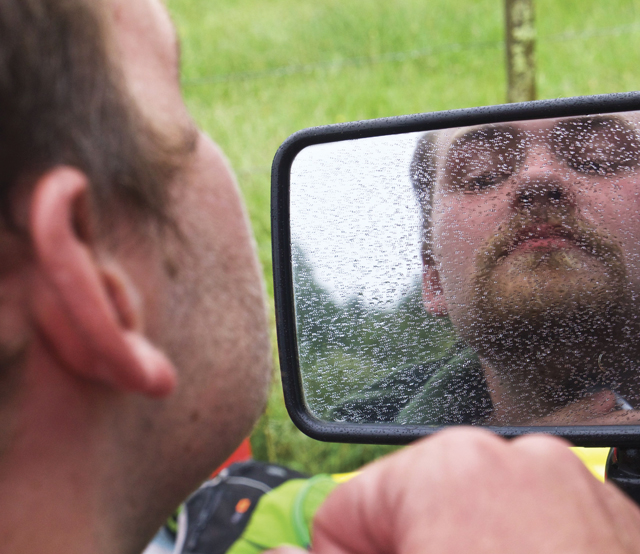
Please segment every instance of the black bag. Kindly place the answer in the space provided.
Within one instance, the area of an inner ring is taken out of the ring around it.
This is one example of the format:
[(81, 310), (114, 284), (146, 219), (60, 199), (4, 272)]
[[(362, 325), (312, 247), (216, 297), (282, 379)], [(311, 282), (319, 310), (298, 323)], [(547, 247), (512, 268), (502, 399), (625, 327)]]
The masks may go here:
[(278, 465), (255, 461), (249, 461), (232, 464), (213, 479), (204, 483), (202, 487), (189, 497), (183, 507), (183, 513), (179, 515), (180, 524), (177, 530), (177, 541), (182, 543), (182, 549), (177, 550), (184, 554), (224, 554), (235, 541), (240, 537), (248, 523), (260, 497), (290, 479), (308, 478), (306, 475)]

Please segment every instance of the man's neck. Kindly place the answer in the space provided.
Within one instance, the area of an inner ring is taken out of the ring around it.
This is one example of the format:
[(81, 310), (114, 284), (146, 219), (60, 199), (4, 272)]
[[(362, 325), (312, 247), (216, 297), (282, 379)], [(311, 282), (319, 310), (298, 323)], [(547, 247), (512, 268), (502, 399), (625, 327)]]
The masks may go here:
[(101, 491), (110, 486), (104, 477), (104, 468), (109, 466), (108, 456), (100, 450), (100, 401), (94, 396), (77, 394), (75, 387), (87, 385), (70, 381), (43, 349), (36, 345), (28, 358), (21, 383), (22, 393), (15, 401), (15, 419), (5, 452), (0, 453), (0, 541), (2, 552), (32, 554), (58, 552), (77, 554), (122, 552), (122, 545), (111, 545), (108, 541), (118, 534), (106, 532), (114, 526), (115, 517), (109, 522), (103, 516), (108, 513)]
[[(615, 399), (621, 399), (635, 408), (640, 407), (640, 400), (636, 391), (640, 390), (640, 376), (635, 363), (627, 362), (630, 368), (622, 367), (602, 366), (607, 357), (595, 357), (595, 361), (589, 360), (573, 366), (581, 371), (581, 380), (572, 375), (572, 380), (553, 386), (553, 381), (547, 376), (555, 374), (553, 366), (549, 365), (544, 368), (547, 378), (542, 378), (543, 370), (532, 365), (528, 368), (518, 367), (500, 368), (481, 360), (493, 406), (493, 410), (489, 423), (499, 425), (570, 425), (579, 423), (571, 413), (571, 406), (578, 402), (583, 404), (593, 398), (593, 407), (586, 411), (595, 417), (605, 415), (608, 409), (615, 409)], [(612, 408), (604, 401), (601, 392), (607, 392), (614, 399)], [(557, 370), (556, 376), (567, 373), (566, 367)]]
[(86, 482), (86, 476), (75, 474), (60, 465), (47, 468), (27, 460), (15, 460), (15, 464), (22, 464), (22, 470), (20, 475), (29, 474), (29, 480), (12, 479), (11, 474), (15, 473), (15, 467), (2, 466), (2, 479), (0, 483), (0, 511), (3, 515), (0, 519), (0, 542), (6, 552), (30, 554), (57, 552), (85, 554), (90, 553), (105, 552), (101, 538), (97, 530), (95, 517), (96, 511), (92, 501), (87, 495), (92, 484)]

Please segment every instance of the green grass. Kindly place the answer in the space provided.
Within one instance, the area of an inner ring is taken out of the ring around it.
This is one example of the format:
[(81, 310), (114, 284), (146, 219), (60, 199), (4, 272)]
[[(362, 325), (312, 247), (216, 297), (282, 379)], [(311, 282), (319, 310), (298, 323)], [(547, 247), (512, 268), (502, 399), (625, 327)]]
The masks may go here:
[[(277, 147), (288, 135), (304, 127), (354, 120), (500, 103), (505, 100), (502, 0), (306, 0), (167, 0), (182, 38), (184, 90), (188, 104), (199, 124), (221, 145), (235, 167), (254, 228), (269, 293), (272, 298), (269, 211), (270, 164)], [(640, 0), (538, 0), (536, 4), (538, 98), (549, 98), (640, 89), (640, 77), (636, 52), (640, 51)], [(287, 463), (305, 471), (346, 471), (390, 449), (386, 448), (317, 443), (295, 431), (284, 410), (279, 389), (275, 387), (268, 408), (252, 438), (257, 457)]]

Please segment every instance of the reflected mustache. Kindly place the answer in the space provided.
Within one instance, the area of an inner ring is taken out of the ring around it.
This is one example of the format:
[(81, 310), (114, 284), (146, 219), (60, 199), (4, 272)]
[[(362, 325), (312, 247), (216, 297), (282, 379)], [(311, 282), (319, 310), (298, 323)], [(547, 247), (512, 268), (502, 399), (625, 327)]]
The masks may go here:
[(563, 238), (574, 242), (576, 246), (593, 255), (607, 265), (609, 261), (620, 260), (622, 255), (621, 247), (606, 233), (601, 231), (573, 213), (549, 213), (544, 217), (533, 217), (527, 214), (517, 214), (498, 228), (498, 230), (479, 251), (477, 257), (477, 267), (482, 272), (493, 269), (500, 260), (510, 254), (520, 244), (530, 239), (553, 237)]

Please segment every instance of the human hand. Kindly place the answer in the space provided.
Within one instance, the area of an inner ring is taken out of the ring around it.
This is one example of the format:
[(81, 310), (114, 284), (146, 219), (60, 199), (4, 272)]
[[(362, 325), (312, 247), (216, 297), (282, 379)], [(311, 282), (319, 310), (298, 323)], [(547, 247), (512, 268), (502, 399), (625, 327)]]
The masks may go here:
[(620, 409), (620, 399), (610, 390), (601, 390), (569, 404), (545, 417), (536, 420), (529, 424), (538, 426), (553, 425), (635, 425), (640, 424), (640, 410), (628, 409)]
[[(640, 553), (640, 509), (611, 484), (603, 484), (596, 480), (561, 439), (538, 435), (525, 436), (509, 442), (480, 429), (454, 428), (440, 433), (366, 467), (360, 475), (335, 489), (317, 513), (314, 523), (312, 552), (319, 554), (405, 554), (440, 553), (453, 554), (540, 553), (585, 554)], [(298, 554), (298, 550), (286, 547), (275, 550), (277, 554)]]

